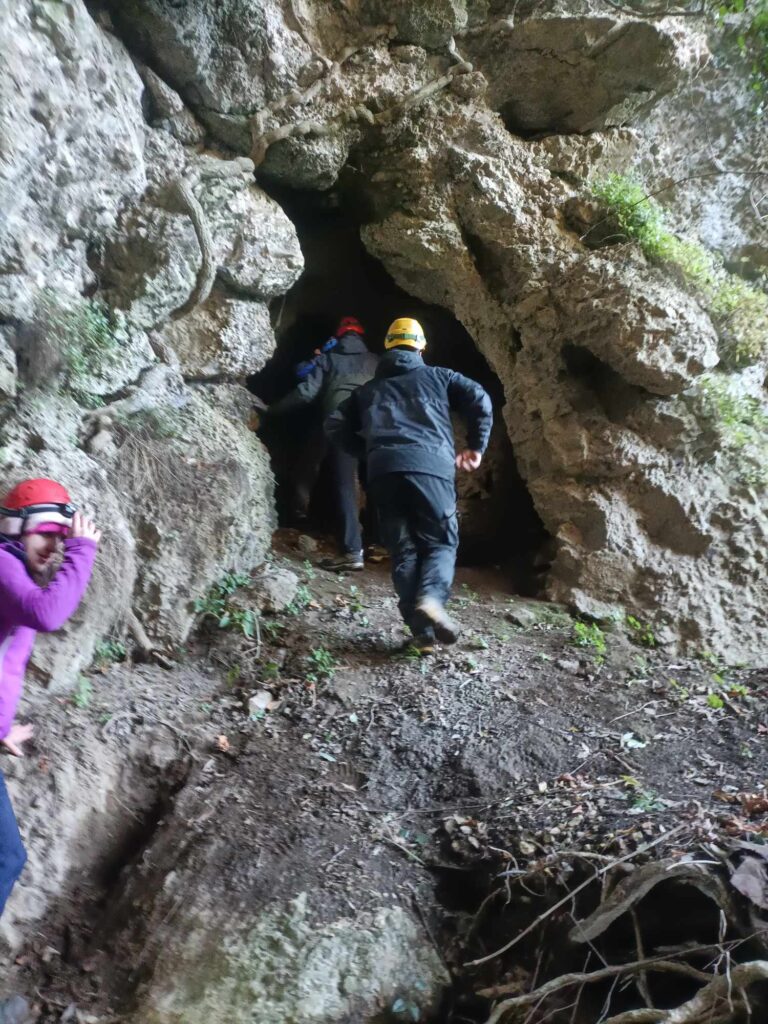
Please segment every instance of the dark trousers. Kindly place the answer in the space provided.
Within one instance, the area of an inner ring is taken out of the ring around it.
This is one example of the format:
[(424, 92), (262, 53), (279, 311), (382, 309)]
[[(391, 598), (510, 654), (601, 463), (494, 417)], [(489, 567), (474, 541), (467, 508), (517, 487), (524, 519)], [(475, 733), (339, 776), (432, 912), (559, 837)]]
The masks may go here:
[(420, 473), (390, 473), (376, 478), (370, 483), (369, 490), (375, 504), (383, 543), (391, 555), (393, 585), (399, 599), (399, 609), (405, 622), (415, 634), (424, 633), (430, 626), (415, 610), (421, 598), (434, 598), (445, 605), (453, 581), (458, 540), (455, 486), (454, 481)]
[(332, 444), (329, 453), (329, 464), (332, 476), (336, 509), (339, 522), (339, 546), (342, 553), (359, 553), (363, 547), (359, 512), (358, 493), (359, 460)]
[(0, 772), (0, 916), (14, 886), (26, 862), (26, 854), (3, 776)]

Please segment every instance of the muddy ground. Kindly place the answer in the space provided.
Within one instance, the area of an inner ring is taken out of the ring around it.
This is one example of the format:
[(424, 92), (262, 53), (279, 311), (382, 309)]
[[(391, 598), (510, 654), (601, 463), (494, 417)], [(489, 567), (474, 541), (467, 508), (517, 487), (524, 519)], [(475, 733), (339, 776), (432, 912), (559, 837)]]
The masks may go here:
[[(598, 904), (602, 890), (598, 880), (509, 952), (472, 967), (466, 963), (489, 956), (602, 864), (647, 847), (647, 858), (686, 854), (707, 859), (733, 841), (768, 842), (768, 803), (760, 801), (768, 780), (768, 669), (723, 667), (715, 650), (675, 659), (656, 648), (650, 626), (620, 624), (604, 636), (575, 624), (563, 609), (512, 597), (499, 570), (459, 570), (453, 607), (465, 630), (460, 643), (426, 658), (407, 648), (384, 563), (342, 578), (313, 567), (291, 530), (276, 536), (274, 559), (302, 577), (298, 595), (289, 611), (262, 618), (254, 640), (209, 619), (169, 668), (102, 661), (72, 697), (53, 699), (33, 688), (24, 710), (41, 728), (27, 763), (15, 767), (15, 796), (32, 855), (21, 893), (12, 907), (25, 941), (21, 953), (7, 956), (9, 985), (33, 995), (42, 1020), (111, 1020), (130, 1009), (133, 991), (146, 976), (151, 908), (127, 921), (125, 906), (139, 907), (153, 870), (144, 857), (148, 846), (179, 841), (178, 831), (193, 822), (198, 847), (206, 830), (226, 830), (232, 851), (204, 869), (249, 893), (255, 907), (311, 888), (331, 917), (389, 903), (413, 909), (450, 969), (454, 983), (433, 1021), (485, 1021), (492, 1003), (475, 992), (518, 978), (520, 989), (602, 957), (634, 959), (638, 935), (620, 923), (589, 950), (568, 940), (566, 934)], [(660, 946), (721, 940), (719, 914), (705, 897), (661, 889), (647, 898), (640, 921), (647, 956)], [(583, 994), (579, 1008), (549, 1002), (532, 1021), (597, 1021), (605, 1008), (643, 1005), (632, 986)], [(53, 907), (31, 934), (22, 921), (42, 901)], [(689, 991), (660, 989), (673, 1002)]]

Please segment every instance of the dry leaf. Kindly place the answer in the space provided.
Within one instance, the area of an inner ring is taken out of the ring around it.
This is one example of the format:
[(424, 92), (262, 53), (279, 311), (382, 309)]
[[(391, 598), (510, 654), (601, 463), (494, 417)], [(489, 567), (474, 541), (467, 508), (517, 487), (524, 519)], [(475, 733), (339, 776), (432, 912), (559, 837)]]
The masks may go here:
[(216, 740), (216, 746), (218, 750), (225, 753), (229, 752), (230, 748), (230, 743), (226, 735), (219, 735)]

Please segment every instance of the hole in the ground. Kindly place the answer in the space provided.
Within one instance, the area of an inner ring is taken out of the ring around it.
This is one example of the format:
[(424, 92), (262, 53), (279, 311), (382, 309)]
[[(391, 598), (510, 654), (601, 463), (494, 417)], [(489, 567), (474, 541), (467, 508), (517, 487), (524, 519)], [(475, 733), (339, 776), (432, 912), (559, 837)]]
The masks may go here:
[[(450, 367), (482, 383), (493, 399), (496, 418), (492, 441), (480, 472), (458, 478), (461, 523), (460, 563), (467, 565), (503, 565), (517, 590), (536, 592), (538, 557), (548, 537), (517, 468), (501, 415), (504, 398), (501, 384), (462, 325), (446, 309), (423, 302), (398, 287), (379, 261), (368, 255), (359, 237), (359, 220), (330, 194), (271, 190), (296, 225), (306, 265), (301, 278), (285, 297), (275, 301), (272, 312), (278, 347), (267, 366), (249, 379), (249, 388), (269, 404), (295, 386), (295, 367), (332, 334), (341, 315), (355, 315), (364, 323), (369, 347), (380, 354), (386, 329), (397, 316), (413, 316), (423, 324), (429, 340), (426, 362)], [(262, 435), (270, 451), (278, 484), (278, 509), (281, 525), (295, 525), (296, 513), (308, 506), (308, 528), (333, 533), (335, 522), (328, 476), (323, 465), (324, 447), (319, 412), (311, 409), (268, 423)]]

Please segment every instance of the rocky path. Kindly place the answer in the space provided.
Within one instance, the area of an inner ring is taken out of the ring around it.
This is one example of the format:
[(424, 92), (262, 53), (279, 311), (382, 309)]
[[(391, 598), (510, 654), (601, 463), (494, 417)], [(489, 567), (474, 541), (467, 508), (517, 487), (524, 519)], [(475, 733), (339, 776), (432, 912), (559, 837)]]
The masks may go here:
[[(11, 909), (26, 945), (8, 974), (37, 998), (42, 1021), (213, 1022), (486, 1021), (491, 1003), (475, 992), (519, 981), (519, 992), (584, 963), (584, 946), (567, 937), (576, 917), (587, 921), (602, 899), (598, 882), (572, 901), (565, 919), (556, 910), (508, 955), (490, 955), (588, 878), (594, 866), (656, 858), (708, 859), (727, 842), (768, 839), (766, 673), (751, 667), (725, 669), (714, 650), (670, 661), (641, 622), (605, 634), (552, 606), (511, 597), (494, 570), (460, 570), (453, 607), (465, 628), (460, 644), (423, 659), (406, 647), (384, 565), (342, 578), (314, 569), (289, 531), (277, 537), (274, 566), (297, 574), (287, 610), (249, 620), (249, 588), (240, 588), (203, 621), (198, 638), (170, 669), (105, 663), (82, 679), (74, 697), (53, 702), (39, 694), (29, 702), (28, 713), (44, 725), (32, 758), (16, 767), (15, 796), (31, 850), (30, 869)], [(642, 921), (649, 943), (715, 942), (710, 903), (687, 892), (687, 926), (654, 931), (652, 901)], [(632, 959), (638, 937), (622, 927), (599, 938)], [(586, 995), (576, 1021), (598, 1020)], [(571, 1008), (547, 1019), (570, 1021)]]

